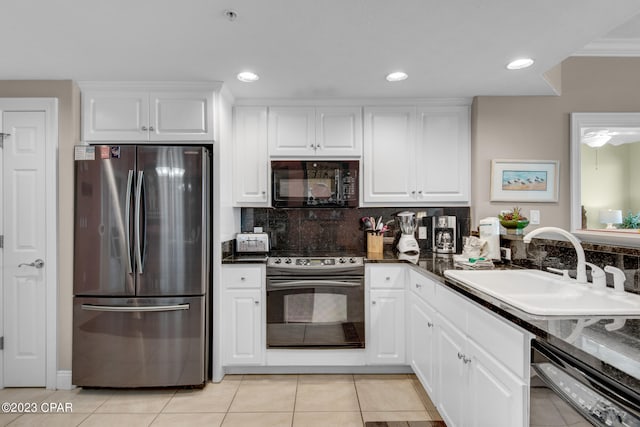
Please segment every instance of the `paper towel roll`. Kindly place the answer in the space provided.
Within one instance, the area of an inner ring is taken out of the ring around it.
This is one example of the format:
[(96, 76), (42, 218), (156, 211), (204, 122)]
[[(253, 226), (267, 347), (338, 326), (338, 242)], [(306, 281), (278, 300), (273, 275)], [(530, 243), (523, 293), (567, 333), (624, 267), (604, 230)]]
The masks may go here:
[(489, 217), (480, 220), (479, 225), (479, 237), (487, 242), (487, 258), (499, 260), (501, 259), (500, 252), (500, 225), (498, 217)]

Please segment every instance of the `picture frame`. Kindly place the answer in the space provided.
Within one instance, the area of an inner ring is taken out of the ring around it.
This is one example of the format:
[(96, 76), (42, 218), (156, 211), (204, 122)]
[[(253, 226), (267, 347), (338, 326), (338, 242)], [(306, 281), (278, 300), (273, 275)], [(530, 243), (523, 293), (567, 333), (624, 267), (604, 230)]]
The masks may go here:
[(559, 160), (517, 160), (493, 159), (491, 165), (491, 201), (520, 202), (557, 202), (559, 187)]

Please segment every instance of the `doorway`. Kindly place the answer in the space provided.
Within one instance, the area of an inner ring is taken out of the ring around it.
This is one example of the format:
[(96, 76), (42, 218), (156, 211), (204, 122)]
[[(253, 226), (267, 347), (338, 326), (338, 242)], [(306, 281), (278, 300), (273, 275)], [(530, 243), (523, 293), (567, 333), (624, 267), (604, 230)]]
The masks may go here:
[(0, 387), (39, 387), (56, 388), (57, 360), (56, 328), (57, 320), (57, 181), (58, 115), (56, 99), (34, 98), (0, 98), (0, 225), (0, 338)]

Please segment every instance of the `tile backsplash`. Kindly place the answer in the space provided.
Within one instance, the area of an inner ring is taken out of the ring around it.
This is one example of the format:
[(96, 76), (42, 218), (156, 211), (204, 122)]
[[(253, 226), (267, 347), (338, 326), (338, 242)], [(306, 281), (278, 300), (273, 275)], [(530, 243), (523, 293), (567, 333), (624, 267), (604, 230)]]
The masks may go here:
[[(389, 226), (389, 230), (385, 233), (386, 249), (391, 249), (393, 240), (399, 232), (393, 220), (395, 214), (403, 211), (424, 212), (426, 216), (422, 221), (422, 225), (427, 226), (428, 239), (418, 240), (421, 250), (427, 251), (431, 250), (431, 216), (452, 215), (457, 217), (459, 237), (469, 235), (470, 221), (470, 209), (466, 207), (444, 207), (440, 208), (426, 207), (394, 207), (390, 208), (319, 209), (303, 209), (241, 208), (241, 231), (250, 233), (254, 227), (261, 227), (270, 235), (272, 252), (280, 252), (299, 253), (300, 255), (326, 253), (344, 252), (357, 253), (366, 251), (366, 235), (361, 225), (361, 218), (366, 216), (381, 217)], [(461, 245), (459, 241), (458, 246), (460, 251)]]

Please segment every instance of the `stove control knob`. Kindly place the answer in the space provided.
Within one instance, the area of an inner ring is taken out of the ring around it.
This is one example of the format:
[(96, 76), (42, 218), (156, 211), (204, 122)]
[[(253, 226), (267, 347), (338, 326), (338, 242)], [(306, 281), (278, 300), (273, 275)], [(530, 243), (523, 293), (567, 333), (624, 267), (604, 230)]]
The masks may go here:
[(339, 258), (338, 262), (342, 264), (346, 263), (346, 259), (344, 258)]
[(276, 258), (273, 262), (275, 264), (279, 264), (281, 263), (281, 259), (280, 258)]
[(288, 258), (283, 261), (287, 264), (291, 264), (292, 262), (293, 261), (289, 258)]
[(350, 258), (349, 262), (353, 264), (353, 263), (357, 263), (356, 262), (355, 258)]

